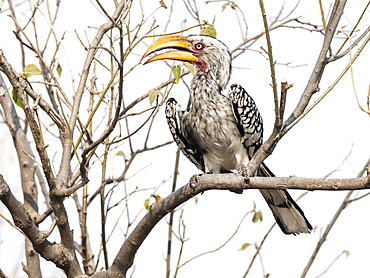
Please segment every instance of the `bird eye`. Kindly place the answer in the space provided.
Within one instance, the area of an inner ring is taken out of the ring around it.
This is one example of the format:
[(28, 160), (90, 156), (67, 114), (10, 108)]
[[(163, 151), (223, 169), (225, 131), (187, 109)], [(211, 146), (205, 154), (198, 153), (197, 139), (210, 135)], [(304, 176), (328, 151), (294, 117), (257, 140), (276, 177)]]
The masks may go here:
[(205, 47), (204, 46), (203, 44), (199, 42), (200, 43), (196, 43), (194, 46), (195, 50), (201, 50)]

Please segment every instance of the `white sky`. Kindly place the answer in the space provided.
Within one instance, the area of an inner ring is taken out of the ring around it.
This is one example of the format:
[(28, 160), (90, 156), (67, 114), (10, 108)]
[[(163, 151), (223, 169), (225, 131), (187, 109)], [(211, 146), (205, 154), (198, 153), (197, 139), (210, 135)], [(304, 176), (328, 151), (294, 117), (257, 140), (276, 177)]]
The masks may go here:
[[(273, 154), (266, 162), (277, 176), (322, 177), (341, 166), (331, 177), (342, 178), (354, 178), (363, 167), (369, 156), (369, 117), (357, 107), (350, 77), (348, 73), (333, 91), (304, 119), (281, 140)], [(216, 248), (225, 242), (235, 230), (245, 213), (253, 209), (253, 201), (262, 210), (264, 219), (262, 223), (253, 224), (251, 220), (252, 214), (248, 216), (231, 242), (220, 251), (197, 259), (180, 269), (178, 277), (241, 277), (247, 268), (254, 253), (254, 247), (250, 246), (246, 251), (237, 251), (245, 243), (259, 243), (273, 222), (273, 217), (258, 191), (246, 191), (241, 196), (225, 191), (203, 193), (197, 204), (192, 199), (183, 207), (187, 241), (183, 252), (182, 263), (196, 255)], [(310, 192), (298, 203), (316, 230), (310, 235), (286, 236), (277, 227), (273, 230), (255, 263), (248, 277), (262, 277), (264, 273), (270, 273), (270, 277), (299, 277), (313, 251), (322, 232), (336, 211), (347, 192)], [(318, 277), (344, 249), (350, 252), (349, 257), (342, 256), (323, 277), (354, 277), (369, 276), (368, 264), (370, 241), (368, 236), (370, 228), (368, 197), (347, 206), (339, 219), (320, 252), (307, 277)], [(91, 42), (98, 27), (107, 20), (96, 10), (94, 1), (62, 1), (59, 22), (54, 28), (59, 37), (66, 30), (59, 59), (63, 68), (62, 83), (69, 96), (77, 86), (78, 79), (85, 57), (85, 52), (78, 42), (74, 29), (86, 43), (85, 31)], [(278, 63), (290, 63), (296, 67), (277, 66), (277, 81), (286, 80), (295, 85), (288, 93), (286, 116), (290, 115), (299, 99), (311, 72), (322, 43), (322, 34), (286, 28), (272, 32), (274, 57)], [(265, 138), (270, 134), (274, 118), (272, 92), (268, 60), (255, 51), (249, 51), (233, 62), (234, 69), (231, 83), (238, 82), (253, 96), (264, 118)], [(173, 171), (176, 146), (173, 144), (163, 149), (146, 154), (133, 164), (131, 175), (141, 170), (140, 174), (129, 180), (126, 185), (130, 191), (136, 186), (140, 188), (154, 188), (170, 177)], [(167, 224), (162, 220), (149, 236), (136, 256), (134, 277), (164, 277), (167, 236)], [(171, 70), (159, 61), (145, 66), (139, 66), (125, 78), (125, 102), (135, 99), (167, 79)], [(206, 4), (198, 0), (202, 19), (215, 22), (219, 40), (223, 41), (232, 49), (241, 41), (241, 34), (234, 10), (228, 8), (221, 12), (221, 3)], [(12, 277), (26, 277), (22, 271), (18, 257), (23, 256), (22, 236), (0, 219), (0, 268)], [(13, 167), (18, 167), (6, 126), (1, 124), (0, 149), (3, 154), (0, 164), (0, 171), (18, 198), (22, 199), (19, 181)], [(12, 22), (5, 12), (0, 13), (0, 48), (17, 71), (22, 71), (19, 61), (18, 42), (14, 39)], [(360, 100), (365, 107), (369, 83), (369, 66), (370, 52), (367, 48), (353, 66), (356, 89)], [(258, 1), (239, 1), (248, 22), (248, 37), (253, 36), (263, 30)], [(322, 25), (317, 1), (302, 1), (291, 17), (299, 16), (302, 21)], [(349, 2), (339, 25), (346, 31), (352, 29), (367, 0)], [(178, 0), (167, 32), (177, 31), (195, 24), (191, 17), (185, 14), (185, 6)], [(350, 58), (346, 57), (326, 67), (317, 97), (326, 90), (342, 70)], [(162, 108), (154, 126), (154, 131), (149, 141), (150, 147), (172, 139), (167, 129)], [(97, 202), (89, 208), (89, 227), (95, 253), (99, 247), (100, 228)], [(125, 213), (120, 221), (120, 228), (116, 230), (108, 245), (110, 249), (109, 257), (112, 262), (123, 239), (121, 230), (126, 230)], [(197, 170), (182, 156), (178, 185), (184, 185)], [(130, 201), (132, 219), (142, 208), (143, 202), (154, 190), (149, 190), (133, 196)], [(155, 18), (159, 27), (155, 34), (162, 33), (169, 11), (161, 8), (148, 19), (145, 31)], [(188, 94), (181, 81), (170, 93), (185, 107)], [(146, 47), (141, 43), (125, 66), (126, 71), (138, 62)], [(265, 6), (269, 17), (276, 15), (283, 1), (266, 1)], [(77, 238), (79, 229), (72, 200), (66, 200)], [(113, 225), (124, 209), (121, 205), (110, 213), (109, 226)], [(170, 180), (161, 185), (158, 193), (163, 197), (169, 195), (171, 184)], [(134, 147), (140, 148), (145, 137), (145, 131), (138, 133), (133, 139)], [(159, 3), (143, 3), (145, 17), (154, 11)], [(57, 277), (57, 272), (49, 262), (43, 277)], [(370, 22), (368, 10), (359, 29), (364, 30)], [(116, 165), (111, 170), (112, 175), (118, 175), (120, 157), (115, 157)], [(137, 1), (133, 8), (139, 13), (131, 18), (133, 23), (141, 19)], [(261, 46), (265, 47), (265, 39), (261, 38), (252, 48), (259, 51)], [(98, 81), (102, 84), (107, 84), (106, 74), (101, 70)], [(295, 1), (286, 1), (285, 14), (295, 6)], [(47, 25), (39, 16), (40, 31), (37, 36), (43, 37), (42, 23), (46, 29)], [(179, 245), (177, 241), (173, 250), (173, 264), (175, 264)], [(99, 179), (90, 183), (91, 193), (99, 186)], [(333, 49), (337, 49), (343, 40), (338, 38), (333, 41)], [(122, 199), (123, 189), (117, 188), (115, 198)], [(326, 15), (332, 2), (323, 0)], [(134, 111), (149, 107), (149, 102), (145, 102)], [(37, 62), (33, 55), (28, 55), (28, 63)], [(300, 195), (302, 191), (290, 191), (294, 198)], [(132, 120), (131, 131), (141, 122)], [(4, 207), (0, 204), (0, 212), (8, 216)], [(119, 148), (128, 153), (126, 143)], [(28, 13), (19, 19), (24, 23)], [(197, 28), (185, 34), (198, 33)], [(58, 167), (58, 154), (53, 162)], [(47, 229), (49, 223), (45, 223), (42, 229)], [(145, 39), (149, 45), (152, 39)], [(71, 75), (76, 83), (71, 83)]]

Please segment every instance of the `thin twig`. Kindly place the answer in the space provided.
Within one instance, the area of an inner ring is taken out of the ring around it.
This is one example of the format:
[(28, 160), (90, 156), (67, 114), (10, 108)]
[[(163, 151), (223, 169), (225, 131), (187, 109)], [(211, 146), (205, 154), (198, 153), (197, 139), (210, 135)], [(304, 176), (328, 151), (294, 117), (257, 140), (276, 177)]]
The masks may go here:
[(359, 56), (367, 44), (370, 40), (370, 36), (369, 34), (363, 43), (359, 48), (355, 54), (350, 61), (339, 75), (327, 89), (320, 97), (299, 116), (292, 122), (288, 125), (284, 127), (283, 131), (283, 135), (284, 134), (288, 131), (304, 117), (319, 103), (320, 103), (322, 99), (330, 93), (342, 78), (345, 74), (352, 66), (352, 65)]
[(228, 244), (237, 233), (246, 216), (250, 214), (250, 211), (243, 216), (234, 232), (233, 233), (225, 242), (216, 248), (212, 250), (208, 251), (202, 253), (197, 255), (181, 264), (179, 267), (180, 268), (184, 266), (188, 263), (204, 255), (208, 254), (213, 253), (221, 249)]
[(323, 45), (318, 56), (315, 66), (308, 81), (305, 89), (301, 96), (301, 98), (295, 109), (289, 118), (285, 121), (285, 125), (289, 125), (302, 114), (308, 105), (314, 93), (316, 93), (319, 89), (319, 84), (320, 82), (328, 61), (327, 54), (330, 48), (331, 43), (334, 36), (340, 19), (343, 13), (344, 8), (347, 0), (335, 0), (334, 7), (332, 13), (328, 22), (327, 30), (324, 38)]
[[(170, 268), (171, 260), (172, 238), (173, 220), (174, 212), (175, 211), (171, 211), (168, 226), (168, 237), (167, 248), (166, 267), (166, 278), (170, 277), (171, 266)], [(178, 174), (179, 161), (180, 153), (180, 149), (178, 148), (176, 152), (175, 160), (175, 164), (173, 176), (172, 188), (171, 193), (173, 193), (176, 189), (177, 180)]]
[(369, 7), (370, 3), (370, 2), (368, 2), (362, 12), (354, 27), (352, 29), (350, 33), (346, 38), (342, 45), (338, 48), (337, 52), (333, 55), (334, 57), (338, 56), (338, 55), (344, 46), (351, 37), (356, 30), (359, 24), (363, 18), (363, 17), (366, 12), (368, 7)]
[(275, 69), (275, 62), (273, 56), (272, 50), (272, 46), (270, 34), (269, 27), (267, 22), (266, 13), (264, 5), (263, 0), (260, 0), (259, 2), (261, 10), (264, 26), (265, 32), (268, 51), (269, 60), (272, 83), (271, 86), (272, 86), (274, 99), (275, 109), (275, 116), (274, 133), (277, 133), (280, 129), (282, 125), (282, 120), (280, 117), (279, 108), (279, 104), (277, 87)]
[(333, 265), (342, 255), (344, 255), (348, 256), (349, 252), (345, 250), (343, 250), (328, 266), (322, 273), (315, 277), (316, 278), (322, 277)]
[[(354, 192), (354, 190), (350, 190), (347, 194), (342, 202), (339, 207), (337, 211), (328, 225), (325, 230), (323, 234), (320, 238), (315, 249), (312, 254), (307, 264), (304, 269), (302, 274), (301, 278), (307, 277), (306, 276), (309, 270), (317, 256), (317, 255), (323, 244), (326, 240), (328, 235), (336, 222), (340, 215), (344, 210), (347, 206), (350, 201), (350, 197)], [(366, 170), (370, 163), (370, 158), (366, 163), (362, 170), (359, 172), (358, 177), (362, 177), (366, 171)]]
[(280, 117), (281, 121), (283, 121), (285, 109), (286, 103), (287, 93), (288, 89), (292, 88), (293, 86), (293, 84), (288, 84), (288, 82), (286, 81), (282, 81), (281, 84), (281, 91), (280, 104), (279, 109)]

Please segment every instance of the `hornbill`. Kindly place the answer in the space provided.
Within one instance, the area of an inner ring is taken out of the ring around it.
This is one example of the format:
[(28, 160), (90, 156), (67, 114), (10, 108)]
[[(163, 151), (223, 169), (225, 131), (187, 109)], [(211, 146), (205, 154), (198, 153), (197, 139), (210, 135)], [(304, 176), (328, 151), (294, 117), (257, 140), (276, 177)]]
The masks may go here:
[[(226, 173), (239, 168), (240, 165), (247, 165), (250, 159), (262, 144), (263, 140), (263, 127), (262, 118), (254, 101), (244, 88), (236, 84), (231, 85), (227, 96), (221, 94), (229, 82), (231, 71), (231, 56), (226, 45), (217, 39), (209, 36), (201, 35), (193, 35), (187, 36), (173, 35), (159, 38), (151, 44), (143, 56), (143, 59), (149, 57), (144, 64), (161, 59), (169, 59), (189, 62), (194, 65), (195, 73), (190, 86), (191, 94), (190, 98), (191, 106), (188, 111), (182, 111), (174, 98), (170, 98), (166, 104), (166, 116), (172, 136), (184, 155), (201, 170), (206, 173)], [(282, 231), (287, 234), (309, 233), (312, 227), (306, 218), (303, 212), (286, 190), (262, 189), (261, 191)], [(256, 175), (270, 177), (274, 174), (262, 163)]]

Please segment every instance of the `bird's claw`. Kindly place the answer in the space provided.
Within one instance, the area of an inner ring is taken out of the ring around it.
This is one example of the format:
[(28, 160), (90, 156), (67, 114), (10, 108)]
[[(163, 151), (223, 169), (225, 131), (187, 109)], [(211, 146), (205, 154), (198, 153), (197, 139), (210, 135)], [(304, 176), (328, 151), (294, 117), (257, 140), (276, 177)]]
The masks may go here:
[[(237, 168), (237, 173), (242, 176), (243, 176), (244, 179), (247, 183), (249, 180), (249, 178), (247, 173), (247, 169), (245, 165), (244, 164), (240, 164)], [(244, 189), (245, 188), (240, 188), (242, 189), (234, 189), (229, 191), (233, 192), (237, 194), (242, 194)]]
[(249, 179), (248, 174), (247, 168), (244, 164), (240, 164), (237, 169), (238, 174), (244, 177), (245, 178)]
[(199, 175), (193, 175), (190, 179), (188, 185), (189, 183), (190, 188), (194, 190), (195, 190), (196, 186), (196, 185), (199, 181)]

